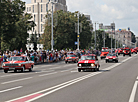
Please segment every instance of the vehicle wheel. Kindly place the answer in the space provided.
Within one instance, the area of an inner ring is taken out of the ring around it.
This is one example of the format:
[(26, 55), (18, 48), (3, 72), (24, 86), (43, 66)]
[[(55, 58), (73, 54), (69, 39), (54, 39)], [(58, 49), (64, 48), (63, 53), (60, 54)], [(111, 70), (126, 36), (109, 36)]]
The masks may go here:
[(136, 53), (137, 55), (137, 52)]
[(101, 59), (102, 61), (102, 56)]
[(132, 54), (128, 55), (131, 56), (131, 55)]
[(120, 53), (117, 54), (120, 55)]
[(117, 63), (118, 63), (118, 60), (114, 61)]
[(122, 55), (125, 56), (125, 54)]
[(25, 66), (23, 66), (23, 69), (22, 67), (21, 72), (24, 72), (25, 70)]
[(33, 68), (33, 64), (29, 70), (29, 72), (31, 72)]
[(133, 55), (133, 52), (132, 53)]
[(7, 71), (9, 70), (4, 70), (5, 73), (9, 72)]
[(81, 72), (81, 69), (78, 69), (78, 72)]
[(67, 64), (67, 61), (64, 62)]
[(14, 72), (16, 73), (17, 71), (15, 68)]
[(106, 60), (105, 62), (107, 63), (109, 61)]

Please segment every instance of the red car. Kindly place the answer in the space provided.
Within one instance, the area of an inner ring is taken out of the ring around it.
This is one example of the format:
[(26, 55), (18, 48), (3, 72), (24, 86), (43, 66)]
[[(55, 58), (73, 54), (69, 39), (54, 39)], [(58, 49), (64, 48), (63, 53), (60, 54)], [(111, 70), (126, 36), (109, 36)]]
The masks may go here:
[(21, 72), (24, 72), (26, 70), (32, 71), (34, 64), (34, 62), (33, 61), (29, 61), (29, 58), (26, 56), (14, 56), (10, 57), (8, 61), (3, 63), (2, 68), (3, 68), (5, 73), (6, 73), (11, 70), (14, 70), (14, 72), (17, 72), (17, 70), (21, 70)]
[(131, 49), (130, 51), (129, 47), (125, 47), (123, 50), (123, 56), (127, 55), (131, 56)]
[(137, 49), (135, 48), (131, 48), (131, 52), (132, 54), (135, 53), (137, 54)]
[(80, 58), (76, 56), (78, 55), (72, 54), (67, 54), (67, 57), (65, 59), (65, 63), (72, 62), (77, 63), (79, 59)]
[(123, 54), (123, 48), (119, 48), (117, 52), (119, 54), (117, 55)]
[(134, 48), (137, 49), (137, 53), (138, 51), (138, 47)]
[(111, 53), (106, 56), (105, 60), (106, 64), (108, 62), (116, 62), (117, 63), (118, 62), (118, 58), (117, 54)]
[(94, 70), (95, 71), (99, 71), (99, 67), (100, 67), (98, 59), (96, 55), (92, 54), (87, 54), (89, 55), (82, 55), (80, 61), (78, 63), (78, 72), (81, 72), (82, 69), (83, 71), (86, 70), (92, 70), (90, 71)]

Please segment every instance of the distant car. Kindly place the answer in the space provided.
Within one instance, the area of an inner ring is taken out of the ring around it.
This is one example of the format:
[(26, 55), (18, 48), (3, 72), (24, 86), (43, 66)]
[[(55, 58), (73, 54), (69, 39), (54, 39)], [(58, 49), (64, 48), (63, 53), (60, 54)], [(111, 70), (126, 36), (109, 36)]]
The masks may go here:
[(123, 54), (123, 48), (119, 48), (117, 52), (119, 54), (117, 55)]
[(29, 58), (26, 56), (13, 56), (11, 57), (10, 57), (8, 61), (3, 63), (2, 67), (5, 73), (6, 73), (11, 70), (14, 70), (14, 72), (17, 72), (17, 70), (21, 70), (21, 72), (24, 72), (26, 70), (32, 71), (34, 64), (34, 62), (33, 61), (29, 61)]
[(138, 53), (138, 47), (134, 48), (137, 50)]
[(77, 63), (79, 59), (79, 56), (78, 58), (76, 54), (67, 54), (67, 57), (65, 59), (65, 63), (72, 62)]
[(101, 51), (101, 56), (100, 54), (101, 59), (106, 58), (106, 57), (109, 52), (110, 51), (104, 50), (106, 51)]
[(118, 58), (117, 54), (113, 53), (109, 53), (109, 55), (108, 53), (105, 59), (106, 64), (108, 62), (116, 62), (117, 63), (118, 62)]
[(131, 48), (131, 52), (133, 55), (133, 53), (137, 54), (137, 49), (135, 48)]
[(131, 56), (131, 49), (130, 51), (129, 47), (125, 47), (123, 50), (123, 56), (127, 55)]
[(81, 70), (85, 71), (86, 70), (94, 71), (92, 70), (97, 71), (99, 71), (100, 64), (99, 63), (97, 56), (93, 54), (88, 54), (86, 55), (82, 55), (80, 61), (78, 63), (78, 72), (81, 72)]

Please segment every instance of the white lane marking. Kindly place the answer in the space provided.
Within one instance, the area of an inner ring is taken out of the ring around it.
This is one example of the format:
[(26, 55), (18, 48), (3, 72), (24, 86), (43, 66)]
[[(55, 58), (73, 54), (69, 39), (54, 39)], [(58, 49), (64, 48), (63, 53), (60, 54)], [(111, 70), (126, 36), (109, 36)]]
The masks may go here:
[(49, 72), (56, 71), (54, 70), (49, 70), (51, 71), (47, 71), (35, 72), (36, 73), (40, 73)]
[(27, 101), (25, 102), (31, 102), (40, 98), (48, 95), (59, 90), (71, 85), (81, 81), (89, 78), (98, 74), (100, 73), (94, 73), (92, 74), (91, 74), (85, 77), (81, 77), (80, 79), (76, 80), (64, 85), (55, 89), (45, 93), (39, 96), (34, 98)]
[(71, 71), (72, 73), (75, 72), (79, 72), (77, 71)]
[(79, 80), (80, 78), (87, 77), (87, 76), (95, 74), (96, 73), (92, 73), (87, 75), (71, 80), (58, 85), (54, 86), (50, 88), (39, 91), (32, 94), (31, 94), (21, 97), (7, 101), (5, 102), (10, 102), (20, 99), (30, 96), (41, 93), (54, 89), (67, 84), (72, 82), (73, 81)]
[(129, 101), (130, 102), (134, 102), (136, 93), (138, 82), (138, 81), (136, 81), (133, 87), (133, 89), (131, 93), (131, 95)]
[(0, 83), (2, 84), (6, 84), (15, 82), (25, 80), (33, 78), (34, 77), (27, 77), (29, 78), (25, 78), (16, 80), (6, 82)]
[(1, 77), (3, 77), (14, 76), (22, 74), (26, 74), (24, 73), (19, 73), (21, 74), (17, 73), (19, 74), (13, 74), (0, 76)]
[(13, 90), (18, 89), (24, 86), (19, 86), (17, 87), (16, 87), (4, 90), (0, 91), (0, 93), (1, 93)]
[(56, 69), (61, 68), (61, 66), (59, 67), (49, 68), (52, 69)]
[[(61, 86), (62, 87), (62, 86), (70, 83), (74, 81), (76, 81), (80, 79), (85, 78), (91, 75), (91, 77), (97, 75), (97, 73), (99, 74), (104, 72), (96, 72), (96, 73), (93, 73), (74, 79), (70, 81), (67, 81), (67, 82), (57, 85), (47, 89), (42, 90), (28, 95), (7, 101), (6, 102), (12, 102), (12, 101), (18, 100), (18, 99), (21, 99), (26, 97), (41, 93), (57, 88)], [(105, 69), (108, 69), (109, 70), (117, 66), (114, 66), (109, 68), (109, 67)], [(35, 99), (29, 101), (28, 102), (33, 101), (33, 100), (36, 100), (36, 98), (39, 99), (36, 97)], [(120, 63), (121, 64), (121, 63)], [(55, 91), (54, 91), (55, 92)], [(48, 94), (48, 93), (47, 93)], [(50, 94), (50, 93), (49, 93)], [(42, 97), (43, 97), (43, 96)], [(41, 97), (40, 97), (41, 98)], [(27, 101), (26, 102), (27, 102)]]
[(51, 73), (41, 75), (38, 76), (42, 77), (40, 76), (45, 76), (53, 74), (56, 74), (58, 72), (55, 72)]
[(70, 70), (65, 70), (59, 72), (64, 72), (72, 70), (73, 69), (68, 69)]

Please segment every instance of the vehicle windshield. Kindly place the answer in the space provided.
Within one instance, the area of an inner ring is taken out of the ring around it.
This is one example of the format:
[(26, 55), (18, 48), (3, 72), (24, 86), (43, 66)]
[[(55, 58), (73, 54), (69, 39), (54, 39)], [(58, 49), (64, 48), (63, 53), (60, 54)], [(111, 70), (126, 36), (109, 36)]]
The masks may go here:
[(67, 57), (76, 57), (76, 55), (67, 55)]
[(128, 49), (123, 49), (128, 51), (130, 50)]
[(24, 61), (26, 59), (23, 57), (11, 57), (10, 56), (9, 61)]
[(108, 52), (108, 50), (106, 49), (102, 49), (102, 52)]
[(95, 60), (95, 56), (83, 56), (82, 55), (81, 60)]
[(116, 54), (107, 54), (107, 56), (116, 56)]

